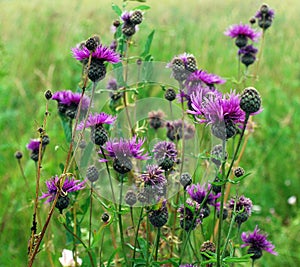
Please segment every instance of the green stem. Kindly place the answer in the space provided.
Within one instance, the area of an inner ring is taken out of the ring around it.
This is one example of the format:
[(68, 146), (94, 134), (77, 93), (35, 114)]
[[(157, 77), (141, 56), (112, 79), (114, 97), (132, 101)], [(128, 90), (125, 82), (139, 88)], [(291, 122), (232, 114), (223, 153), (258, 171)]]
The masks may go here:
[(157, 261), (158, 255), (159, 244), (160, 240), (161, 229), (159, 226), (157, 229), (156, 247), (155, 253), (154, 260)]
[(91, 183), (90, 194), (90, 206), (89, 221), (89, 234), (88, 245), (90, 249), (91, 246), (91, 235), (92, 229), (91, 231), (92, 225), (92, 202), (93, 186), (93, 182)]
[(128, 264), (128, 261), (125, 249), (125, 243), (123, 230), (122, 217), (122, 200), (123, 182), (124, 178), (122, 175), (121, 180), (120, 191), (119, 208), (118, 216), (119, 228), (121, 240), (121, 243), (124, 257), (126, 265), (126, 266), (130, 266)]
[(133, 256), (133, 260), (132, 267), (134, 266), (134, 264), (136, 253), (136, 249), (138, 241), (138, 236), (140, 225), (142, 221), (143, 217), (143, 209), (144, 209), (142, 206), (139, 218), (137, 227), (135, 236), (134, 249)]

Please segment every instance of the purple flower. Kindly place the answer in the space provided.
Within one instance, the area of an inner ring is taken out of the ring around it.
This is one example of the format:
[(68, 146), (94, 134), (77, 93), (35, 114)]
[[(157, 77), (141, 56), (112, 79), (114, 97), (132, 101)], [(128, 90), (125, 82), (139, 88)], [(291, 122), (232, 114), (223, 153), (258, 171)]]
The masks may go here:
[(232, 38), (236, 38), (241, 36), (246, 37), (253, 41), (254, 42), (258, 41), (259, 36), (260, 38), (261, 33), (259, 32), (257, 32), (249, 26), (250, 25), (240, 23), (240, 24), (230, 26), (224, 33), (226, 35)]
[(145, 184), (151, 185), (160, 184), (164, 184), (167, 182), (165, 176), (163, 175), (164, 171), (163, 169), (156, 165), (147, 165), (147, 172), (141, 174), (141, 178)]
[(226, 82), (227, 81), (223, 79), (219, 76), (215, 74), (211, 73), (207, 73), (206, 71), (202, 70), (197, 70), (190, 75), (189, 76), (186, 81), (186, 84), (204, 84), (210, 87), (215, 85), (216, 84), (222, 84)]
[(147, 171), (140, 176), (142, 182), (139, 195), (139, 199), (141, 200), (141, 196), (142, 196), (143, 202), (152, 203), (157, 203), (161, 198), (166, 196), (167, 185), (167, 181), (164, 175), (163, 176), (164, 171), (162, 168), (156, 165), (147, 165)]
[[(103, 112), (100, 112), (102, 113), (92, 115), (90, 113), (86, 123), (85, 128), (102, 125), (105, 124), (113, 124), (115, 121), (117, 117), (115, 116), (110, 115)], [(84, 126), (84, 121), (83, 121), (78, 125), (77, 130), (82, 130)]]
[(195, 57), (192, 54), (184, 53), (173, 58), (170, 63), (168, 63), (166, 67), (172, 69), (172, 74), (175, 79), (180, 82), (182, 82), (193, 72), (197, 69), (197, 65)]
[[(123, 138), (109, 140), (106, 144), (104, 148), (107, 152), (108, 154), (107, 156), (113, 159), (116, 159), (122, 161), (122, 160), (126, 161), (131, 159), (129, 158), (135, 158), (141, 160), (146, 160), (148, 159), (148, 155), (146, 152), (144, 155), (144, 150), (141, 145), (143, 145), (145, 140), (144, 139), (140, 139), (135, 136), (134, 137), (128, 140)], [(102, 159), (98, 161), (103, 162), (107, 161), (108, 160)], [(100, 154), (102, 154), (102, 151), (99, 151)]]
[(261, 231), (260, 230), (257, 225), (252, 233), (247, 232), (249, 233), (243, 232), (241, 235), (241, 239), (245, 243), (241, 245), (241, 247), (245, 247), (250, 246), (249, 250), (248, 248), (248, 253), (250, 254), (254, 253), (253, 257), (252, 255), (251, 257), (253, 260), (256, 259), (260, 258), (262, 255), (262, 250), (266, 250), (265, 251), (274, 255), (278, 255), (278, 254), (275, 250), (274, 252), (275, 247), (272, 243), (267, 240), (267, 236), (268, 235), (259, 233)]
[[(105, 46), (101, 44), (100, 44), (92, 54), (92, 58), (98, 59), (102, 61), (102, 62), (106, 61), (114, 64), (120, 62), (120, 55), (116, 53), (116, 52)], [(73, 57), (78, 60), (80, 61), (88, 59), (90, 55), (90, 51), (84, 46), (82, 47), (76, 47), (71, 49), (73, 54)]]
[(238, 54), (239, 55), (249, 54), (256, 55), (256, 54), (258, 51), (259, 50), (252, 45), (248, 45), (248, 46), (243, 47), (239, 49)]
[(237, 199), (237, 200), (233, 198), (230, 199), (228, 204), (228, 208), (232, 210), (233, 211), (235, 205), (235, 208), (236, 212), (243, 211), (249, 216), (251, 215), (253, 205), (251, 199), (247, 198), (243, 195)]
[(191, 103), (193, 110), (189, 110), (188, 112), (195, 115), (199, 115), (201, 118), (196, 118), (199, 123), (215, 124), (226, 123), (226, 121), (231, 121), (235, 124), (240, 124), (244, 122), (245, 116), (245, 112), (240, 109), (240, 101), (239, 94), (237, 94), (233, 91), (232, 93), (226, 94), (221, 97), (214, 95), (204, 99), (202, 94), (193, 94), (191, 97)]
[(163, 170), (167, 171), (171, 169), (176, 161), (177, 157), (177, 151), (174, 143), (173, 142), (163, 141), (159, 141), (154, 147), (152, 151), (154, 153), (154, 157), (158, 164)]
[(261, 19), (261, 20), (265, 18), (265, 19), (269, 19), (272, 20), (274, 18), (275, 12), (274, 10), (269, 8), (265, 3), (260, 9), (261, 10), (258, 10), (255, 16), (256, 18)]
[(189, 198), (188, 200), (187, 198), (185, 205), (181, 205), (178, 209), (178, 211), (180, 219), (180, 227), (187, 231), (192, 230), (193, 230), (201, 223), (202, 223), (203, 214), (200, 213), (200, 204), (197, 202)]
[(124, 11), (121, 15), (121, 19), (125, 22), (127, 23), (131, 23), (130, 18), (133, 12), (131, 11)]
[(175, 141), (181, 140), (184, 134), (184, 139), (191, 139), (194, 137), (195, 131), (195, 126), (179, 119), (179, 120), (172, 121), (168, 121), (166, 124), (167, 132), (167, 136), (171, 141)]
[(197, 267), (197, 265), (189, 264), (182, 264), (178, 267)]
[[(50, 180), (46, 181), (46, 184), (48, 192), (42, 194), (41, 199), (45, 199), (46, 198), (45, 202), (49, 202), (48, 203), (53, 201), (58, 190), (59, 185), (58, 183), (60, 178), (56, 175), (56, 176), (51, 178)], [(85, 181), (75, 180), (74, 176), (73, 178), (68, 176), (64, 181), (64, 183), (61, 189), (62, 189), (62, 193), (64, 194), (81, 190), (84, 188)]]
[[(80, 93), (74, 93), (70, 90), (65, 90), (61, 91), (58, 91), (53, 94), (52, 99), (57, 101), (59, 103), (57, 104), (62, 104), (66, 106), (71, 106), (75, 105), (77, 107), (79, 104), (81, 97), (82, 94)], [(84, 96), (83, 95), (82, 104), (82, 109), (84, 110), (88, 109), (89, 103), (90, 103), (90, 99), (88, 97)]]
[[(198, 184), (193, 184), (188, 186), (186, 189), (187, 192), (191, 198), (193, 200), (200, 204), (200, 205), (203, 204), (203, 206), (208, 205), (216, 206), (216, 199), (220, 197), (221, 194), (219, 193), (215, 195), (213, 193), (210, 189), (211, 189), (211, 185), (209, 184), (208, 183), (207, 190), (205, 185), (201, 186), (198, 182)], [(202, 203), (206, 197), (208, 193), (208, 196), (205, 202), (206, 203)]]
[(40, 140), (38, 139), (31, 139), (29, 143), (27, 145), (27, 149), (33, 151), (37, 151), (39, 150)]

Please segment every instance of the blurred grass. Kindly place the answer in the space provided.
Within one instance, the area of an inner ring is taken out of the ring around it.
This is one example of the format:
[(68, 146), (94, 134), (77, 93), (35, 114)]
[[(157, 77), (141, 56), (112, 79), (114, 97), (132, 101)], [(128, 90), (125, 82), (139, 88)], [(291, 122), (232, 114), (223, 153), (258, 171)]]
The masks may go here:
[[(71, 56), (70, 48), (95, 33), (99, 34), (103, 42), (108, 45), (111, 41), (110, 25), (116, 17), (110, 7), (111, 1), (106, 0), (98, 1), (25, 1), (1, 1), (0, 20), (1, 35), (0, 40), (0, 90), (2, 94), (0, 100), (0, 125), (1, 129), (0, 158), (0, 172), (2, 184), (0, 220), (0, 266), (23, 266), (26, 261), (26, 249), (31, 219), (31, 197), (34, 191), (34, 166), (25, 147), (30, 138), (36, 137), (36, 128), (41, 124), (46, 105), (42, 94), (46, 89), (59, 90), (76, 88), (79, 81), (80, 67)], [(263, 97), (264, 112), (254, 118), (258, 128), (250, 140), (242, 165), (247, 171), (254, 171), (240, 190), (253, 199), (255, 205), (261, 206), (261, 212), (253, 215), (247, 226), (254, 228), (256, 223), (270, 233), (270, 238), (276, 246), (279, 253), (278, 257), (267, 255), (257, 262), (257, 266), (296, 266), (300, 264), (300, 228), (299, 201), (293, 207), (287, 203), (287, 199), (294, 194), (299, 199), (300, 177), (299, 159), (300, 135), (300, 58), (299, 54), (300, 40), (298, 36), (300, 25), (295, 21), (300, 11), (300, 3), (295, 0), (282, 1), (273, 0), (268, 3), (275, 9), (276, 15), (273, 26), (267, 31), (263, 57), (260, 67), (259, 80), (254, 84)], [(132, 49), (132, 54), (140, 50), (139, 45), (144, 43), (145, 37), (154, 29), (156, 30), (151, 51), (156, 61), (167, 62), (175, 55), (186, 51), (195, 55), (200, 67), (224, 77), (230, 77), (236, 74), (236, 49), (233, 44), (223, 33), (229, 25), (247, 21), (255, 12), (262, 2), (230, 0), (224, 1), (193, 0), (185, 1), (164, 0), (147, 2), (151, 7), (136, 37), (136, 47)], [(51, 138), (50, 154), (59, 162), (64, 158), (61, 148), (55, 153), (54, 146), (61, 143), (61, 136), (57, 134), (62, 131), (56, 112), (55, 103), (50, 103), (49, 129)], [(24, 184), (13, 155), (16, 150), (23, 151), (25, 172), (30, 182), (30, 186), (24, 190)], [(43, 169), (43, 179), (59, 172), (58, 164), (46, 160)], [(41, 255), (40, 266), (46, 266), (45, 255)], [(234, 88), (233, 84), (227, 83), (226, 89)]]

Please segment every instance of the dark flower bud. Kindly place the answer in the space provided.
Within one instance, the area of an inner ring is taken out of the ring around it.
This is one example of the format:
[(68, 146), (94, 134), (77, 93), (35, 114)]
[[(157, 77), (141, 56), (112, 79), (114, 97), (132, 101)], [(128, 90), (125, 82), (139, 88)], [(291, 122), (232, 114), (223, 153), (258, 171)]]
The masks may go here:
[(251, 17), (249, 20), (249, 23), (253, 25), (254, 24), (256, 23), (256, 18), (255, 17)]
[(105, 212), (103, 213), (101, 218), (104, 223), (105, 221), (105, 223), (109, 221), (110, 217), (108, 213)]
[(253, 87), (247, 87), (249, 88), (245, 88), (241, 95), (240, 104), (240, 108), (248, 114), (254, 113), (258, 111), (260, 111), (259, 110), (261, 106), (261, 98), (257, 90)]
[(254, 260), (258, 259), (262, 257), (262, 249), (258, 247), (252, 246), (248, 249), (247, 253), (250, 254), (255, 254), (250, 257)]
[(51, 90), (46, 90), (44, 94), (45, 98), (48, 100), (50, 100), (52, 98), (52, 94)]
[(168, 211), (166, 205), (163, 205), (162, 207), (157, 210), (150, 210), (148, 214), (148, 217), (151, 224), (156, 227), (161, 227), (167, 223), (168, 219)]
[(98, 180), (99, 178), (99, 173), (97, 169), (94, 165), (92, 165), (87, 168), (86, 177), (90, 182), (94, 182)]
[(115, 158), (113, 162), (113, 166), (114, 170), (121, 174), (124, 174), (130, 171), (133, 167), (131, 160), (128, 158), (124, 157), (122, 158)]
[(122, 32), (125, 36), (129, 37), (135, 34), (136, 31), (135, 26), (133, 23), (130, 23), (126, 22), (128, 23), (124, 23), (122, 27)]
[(94, 52), (99, 44), (100, 44), (100, 40), (99, 36), (95, 35), (96, 36), (93, 36), (86, 40), (85, 45), (85, 46), (89, 51)]
[(47, 145), (50, 143), (50, 139), (48, 135), (46, 133), (44, 136), (43, 134), (42, 141), (42, 146), (46, 146)]
[(237, 167), (234, 171), (235, 178), (236, 176), (237, 178), (243, 176), (245, 173), (244, 169), (241, 167)]
[(17, 160), (18, 158), (18, 160), (22, 158), (23, 157), (23, 153), (20, 151), (16, 151), (14, 155)]
[(182, 173), (181, 177), (180, 178), (180, 183), (184, 188), (185, 190), (186, 188), (186, 187), (192, 183), (192, 178), (190, 174), (188, 173)]
[[(200, 252), (203, 253), (215, 253), (216, 251), (216, 247), (214, 243), (210, 241), (206, 241), (201, 245), (200, 250)], [(205, 256), (204, 257), (205, 259), (209, 259)]]
[(68, 207), (70, 200), (68, 196), (59, 196), (55, 206), (60, 212), (62, 214), (63, 209), (66, 209)]
[(239, 35), (235, 40), (235, 43), (237, 47), (241, 48), (246, 46), (248, 41), (248, 40), (247, 36), (243, 35)]
[(129, 206), (133, 206), (137, 201), (137, 196), (135, 192), (131, 190), (127, 191), (127, 192), (125, 196), (125, 203), (129, 205)]
[(103, 126), (100, 124), (98, 125), (94, 125), (96, 126), (91, 127), (91, 141), (97, 145), (102, 146), (107, 142), (108, 138), (107, 133)]
[(120, 21), (119, 20), (115, 20), (113, 23), (113, 26), (117, 28), (118, 27), (120, 26)]
[(141, 11), (139, 10), (135, 10), (137, 11), (134, 11), (130, 17), (130, 22), (136, 25), (141, 23), (143, 19), (143, 15)]
[(172, 88), (168, 88), (165, 93), (165, 99), (167, 99), (169, 101), (173, 101), (176, 97), (176, 93), (174, 89)]
[[(93, 82), (97, 82), (103, 79), (105, 79), (104, 78), (106, 74), (106, 67), (103, 62), (104, 61), (96, 58), (92, 58), (91, 63), (88, 70), (88, 78)], [(86, 64), (85, 66), (85, 70), (87, 73), (88, 64)]]

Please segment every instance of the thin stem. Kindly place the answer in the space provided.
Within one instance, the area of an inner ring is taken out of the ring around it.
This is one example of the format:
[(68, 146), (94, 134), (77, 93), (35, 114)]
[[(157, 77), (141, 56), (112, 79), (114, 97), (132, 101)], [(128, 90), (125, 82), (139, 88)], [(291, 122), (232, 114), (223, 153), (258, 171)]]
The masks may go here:
[(260, 46), (258, 53), (256, 66), (253, 76), (254, 81), (256, 81), (254, 80), (258, 78), (257, 77), (259, 69), (259, 65), (262, 58), (262, 54), (264, 45), (265, 35), (265, 31), (263, 28), (262, 32), (262, 36)]
[(134, 207), (130, 206), (130, 213), (133, 230), (135, 228), (134, 219), (133, 212), (133, 208)]
[(91, 183), (90, 194), (90, 206), (89, 221), (89, 234), (88, 245), (90, 249), (91, 246), (91, 240), (92, 224), (92, 217), (93, 197), (92, 198), (93, 192), (93, 182)]
[(125, 249), (125, 243), (123, 230), (122, 219), (122, 200), (123, 182), (124, 178), (122, 175), (121, 179), (120, 190), (119, 209), (118, 216), (119, 228), (121, 240), (121, 243), (123, 252), (126, 265), (126, 266), (130, 266), (128, 264), (128, 261)]
[(29, 187), (27, 178), (26, 178), (23, 167), (21, 161), (21, 159), (17, 159), (19, 168), (22, 176), (25, 182), (26, 187), (28, 188)]
[(200, 260), (197, 254), (198, 254), (194, 248), (192, 243), (190, 239), (189, 240), (189, 244), (195, 257), (196, 257), (198, 263), (200, 263)]
[(157, 229), (156, 247), (154, 258), (154, 260), (157, 261), (158, 255), (159, 246), (160, 240), (161, 229), (159, 226)]
[(140, 227), (141, 221), (142, 223), (143, 216), (143, 212), (144, 208), (142, 207), (141, 209), (139, 218), (137, 227), (135, 237), (134, 247), (133, 258), (132, 267), (134, 266), (134, 264), (136, 253), (136, 249), (138, 242), (138, 235)]
[(64, 223), (63, 225), (68, 232), (81, 243), (86, 250), (88, 254), (90, 261), (92, 267), (95, 267), (91, 252), (90, 251), (89, 249), (79, 236), (72, 231), (72, 230), (68, 228), (66, 224)]

